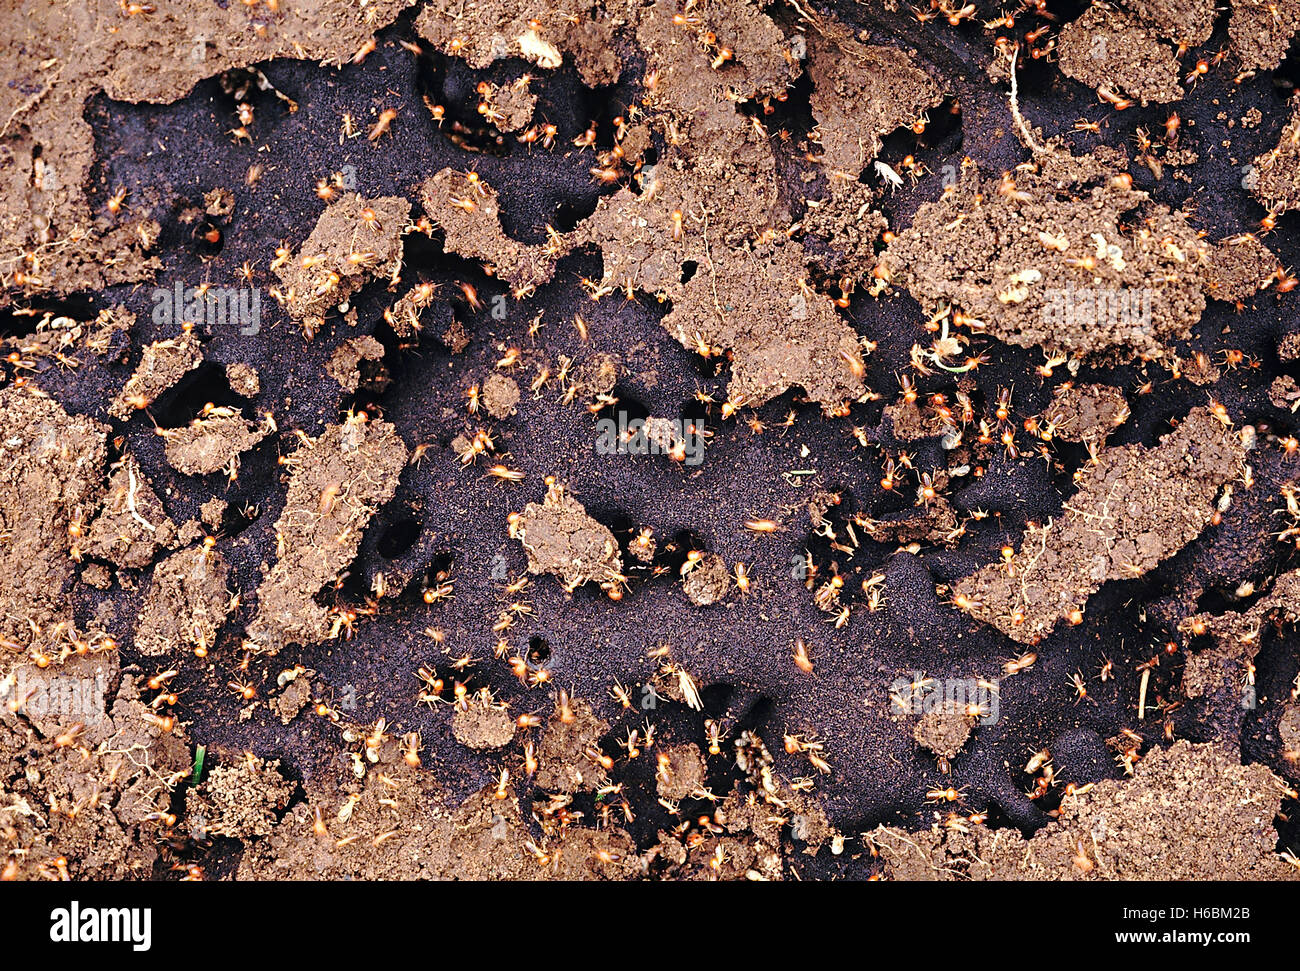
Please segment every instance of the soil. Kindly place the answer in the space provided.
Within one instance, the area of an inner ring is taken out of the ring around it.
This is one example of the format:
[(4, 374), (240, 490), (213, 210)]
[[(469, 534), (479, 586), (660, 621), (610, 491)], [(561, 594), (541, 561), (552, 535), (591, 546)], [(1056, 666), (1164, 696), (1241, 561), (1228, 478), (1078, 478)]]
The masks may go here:
[(1174, 47), (1162, 42), (1156, 31), (1146, 27), (1141, 19), (1098, 3), (1089, 8), (1080, 18), (1062, 29), (1058, 45), (1060, 69), (1068, 76), (1093, 88), (1106, 88), (1145, 104), (1150, 102), (1167, 103), (1181, 99), (1184, 93), (1179, 81), (1179, 62)]
[[(21, 4), (0, 30), (7, 80), (0, 93), (0, 879), (1287, 879), (1299, 876), (1300, 467), (1297, 191), (1296, 3), (1139, 0), (975, 11), (952, 5), (564, 0), (542, 12), (505, 0), (206, 4)], [(258, 294), (260, 316), (235, 327), (167, 301), (193, 290)], [(976, 706), (899, 714), (898, 690), (978, 687)], [(605, 448), (604, 422), (644, 422), (643, 448)]]
[[(1213, 746), (1180, 742), (1143, 760), (1128, 784), (1104, 779), (1085, 793), (1065, 797), (1059, 818), (1027, 840), (1012, 832), (968, 825), (960, 819), (935, 824), (928, 832), (909, 834), (884, 827), (866, 835), (886, 859), (886, 871), (896, 879), (1032, 880), (1077, 879), (1106, 880), (1145, 880), (1158, 873), (1171, 880), (1244, 880), (1295, 879), (1285, 863), (1260, 853), (1260, 846), (1272, 846), (1278, 836), (1270, 824), (1282, 801), (1277, 778), (1260, 766), (1242, 766), (1227, 758)], [(1193, 837), (1185, 840), (1168, 840), (1171, 831)]]
[(957, 712), (941, 708), (935, 708), (924, 713), (917, 722), (914, 732), (914, 737), (919, 744), (943, 759), (952, 759), (959, 753), (970, 737), (972, 728), (971, 719), (963, 712)]
[(1155, 447), (1121, 446), (1099, 452), (1094, 467), (1086, 468), (1073, 497), (1064, 505), (1059, 520), (1029, 525), (1019, 549), (953, 585), (961, 607), (1022, 643), (1036, 644), (1064, 617), (1078, 624), (1089, 596), (1108, 580), (1140, 576), (1195, 538), (1212, 521), (1219, 492), (1239, 473), (1247, 451), (1210, 409), (1196, 409)]

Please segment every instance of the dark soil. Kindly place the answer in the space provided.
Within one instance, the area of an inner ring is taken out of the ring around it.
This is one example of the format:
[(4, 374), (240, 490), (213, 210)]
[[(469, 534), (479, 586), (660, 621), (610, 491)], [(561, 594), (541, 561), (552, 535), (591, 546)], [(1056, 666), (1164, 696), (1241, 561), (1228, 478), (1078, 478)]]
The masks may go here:
[[(102, 1), (11, 12), (0, 32), (8, 84), (0, 88), (0, 458), (0, 878), (351, 878), (1295, 878), (1300, 847), (1300, 556), (1297, 279), (1296, 3), (1056, 3), (968, 15), (949, 4), (558, 3), (541, 18), (509, 2), (227, 4), (197, 10)], [(257, 325), (159, 309), (177, 288), (256, 289)], [(974, 684), (997, 708), (897, 709), (955, 683)], [(598, 420), (650, 420), (640, 450), (599, 448)], [(1134, 321), (1096, 293), (1150, 293), (1150, 319)]]

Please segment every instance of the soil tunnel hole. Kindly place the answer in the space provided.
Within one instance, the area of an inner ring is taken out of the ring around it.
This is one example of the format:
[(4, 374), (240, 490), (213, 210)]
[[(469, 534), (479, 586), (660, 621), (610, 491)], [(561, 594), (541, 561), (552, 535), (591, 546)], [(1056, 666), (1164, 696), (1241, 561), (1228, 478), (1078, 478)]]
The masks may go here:
[(418, 540), (422, 529), (421, 520), (411, 516), (406, 516), (396, 521), (386, 529), (376, 545), (377, 552), (386, 559), (395, 559), (411, 549)]

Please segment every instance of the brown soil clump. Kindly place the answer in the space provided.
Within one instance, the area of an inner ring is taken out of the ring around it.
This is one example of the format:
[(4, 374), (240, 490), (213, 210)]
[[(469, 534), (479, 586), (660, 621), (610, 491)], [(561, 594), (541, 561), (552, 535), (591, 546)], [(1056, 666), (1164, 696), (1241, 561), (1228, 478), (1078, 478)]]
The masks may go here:
[(421, 204), (428, 215), (445, 233), (445, 250), (493, 266), (497, 277), (510, 284), (518, 298), (531, 294), (535, 288), (549, 281), (555, 273), (555, 262), (562, 249), (555, 235), (549, 244), (532, 246), (518, 242), (507, 235), (501, 225), (496, 192), (476, 175), (443, 169), (424, 183), (420, 193)]
[(1293, 37), (1300, 26), (1300, 3), (1295, 0), (1232, 0), (1228, 26), (1229, 46), (1245, 70), (1254, 71), (1273, 70), (1279, 66), (1286, 55)]
[(165, 457), (172, 467), (187, 475), (204, 475), (222, 471), (237, 472), (240, 455), (256, 445), (272, 431), (270, 421), (257, 425), (229, 409), (219, 408), (183, 427), (160, 431), (165, 440)]
[(121, 568), (142, 569), (150, 563), (159, 549), (172, 546), (176, 539), (177, 531), (175, 524), (168, 518), (161, 502), (132, 457), (126, 456), (117, 466), (109, 482), (102, 508), (90, 526), (82, 552), (91, 557), (108, 560)]
[(683, 579), (683, 587), (689, 600), (697, 606), (708, 606), (719, 601), (725, 597), (731, 585), (731, 576), (725, 560), (716, 553), (704, 553), (694, 563)]
[(1300, 762), (1300, 704), (1293, 702), (1288, 705), (1279, 721), (1278, 730), (1282, 748), (1282, 755), (1285, 760), (1293, 764)]
[[(64, 636), (75, 633), (63, 594), (73, 578), (74, 560), (81, 557), (82, 534), (97, 509), (104, 486), (107, 427), (84, 416), (69, 416), (57, 402), (34, 389), (8, 387), (0, 391), (0, 421), (4, 422), (0, 446), (4, 470), (0, 477), (0, 502), (7, 538), (0, 548), (0, 636), (38, 654), (57, 655), (68, 647)], [(8, 661), (14, 655), (6, 650), (0, 657)]]
[(457, 707), (452, 717), (452, 728), (455, 738), (462, 744), (474, 750), (493, 750), (503, 748), (513, 740), (516, 728), (514, 720), (507, 709), (490, 703), (486, 698), (469, 703), (466, 707)]
[(484, 380), (482, 390), (483, 406), (492, 417), (501, 420), (511, 416), (520, 399), (520, 391), (516, 381), (501, 374), (494, 372)]
[(23, 768), (0, 786), (0, 857), (4, 879), (143, 879), (149, 877), (157, 859), (162, 825), (171, 809), (172, 790), (189, 774), (192, 758), (182, 730), (171, 716), (159, 716), (140, 701), (135, 681), (127, 676), (115, 689), (116, 658), (111, 653), (104, 692), (82, 695), (89, 708), (66, 717), (58, 730), (67, 734), (44, 737), (6, 706), (0, 706), (0, 753), (23, 753)]
[(362, 382), (361, 365), (363, 361), (381, 361), (385, 353), (383, 345), (376, 339), (368, 334), (358, 337), (345, 340), (337, 349), (326, 364), (326, 371), (346, 392), (355, 392)]
[(942, 707), (936, 707), (923, 713), (914, 728), (913, 735), (918, 744), (943, 759), (952, 759), (959, 753), (971, 735), (972, 727), (971, 719), (962, 712), (952, 711)]
[(598, 751), (600, 740), (609, 730), (609, 725), (594, 714), (585, 700), (573, 699), (566, 708), (560, 703), (547, 723), (537, 750), (539, 767), (534, 780), (535, 785), (546, 792), (567, 794), (598, 789), (607, 779), (606, 769), (598, 762), (588, 758), (589, 751)]
[(30, 5), (12, 16), (3, 46), (5, 64), (11, 65), (10, 83), (0, 88), (0, 114), (11, 160), (0, 175), (0, 253), (24, 267), (16, 280), (26, 293), (51, 292), (61, 294), (145, 279), (162, 266), (151, 253), (161, 232), (148, 204), (133, 199), (117, 212), (91, 212), (85, 193), (95, 160), (95, 137), (83, 111), (89, 98), (100, 90), (117, 101), (167, 103), (182, 97), (201, 79), (277, 57), (324, 59), (340, 65), (375, 31), (394, 20), (409, 0), (377, 0), (362, 11), (348, 3), (308, 0), (274, 11), (242, 5), (124, 5), (112, 0), (92, 0), (88, 3)]
[(146, 347), (140, 364), (109, 407), (109, 415), (119, 419), (127, 419), (135, 410), (146, 408), (163, 392), (171, 387), (188, 372), (198, 367), (203, 360), (202, 350), (193, 332), (187, 329), (177, 338), (156, 342)]
[(242, 362), (235, 362), (225, 366), (226, 376), (231, 389), (237, 394), (250, 399), (258, 395), (261, 391), (260, 378), (256, 369)]
[(347, 304), (351, 296), (370, 280), (392, 278), (400, 270), (403, 252), (402, 235), (409, 225), (410, 203), (399, 195), (368, 200), (359, 195), (350, 195), (338, 200), (327, 207), (296, 255), (277, 257), (275, 271), (285, 288), (280, 295), (286, 310), (300, 322), (309, 338), (320, 330), (328, 313)]
[(1095, 446), (1102, 445), (1110, 433), (1128, 419), (1130, 412), (1122, 390), (1107, 385), (1067, 383), (1054, 390), (1052, 402), (1043, 414), (1044, 422), (1052, 427), (1054, 436), (1067, 441), (1088, 443)]
[(531, 122), (537, 103), (537, 96), (529, 91), (526, 77), (522, 77), (507, 85), (495, 85), (490, 82), (482, 82), (479, 91), (480, 97), (479, 112), (503, 133), (510, 133), (522, 130)]
[(1266, 624), (1279, 623), (1294, 625), (1300, 622), (1300, 568), (1279, 575), (1265, 594), (1256, 600), (1245, 610), (1228, 610), (1220, 614), (1199, 613), (1180, 621), (1179, 630), (1186, 634), (1210, 634), (1215, 646), (1191, 653), (1184, 669), (1182, 691), (1189, 698), (1210, 697), (1229, 688), (1234, 695), (1241, 694), (1236, 688), (1259, 651), (1261, 634)]
[(940, 497), (929, 503), (894, 512), (885, 513), (876, 518), (864, 518), (860, 524), (866, 535), (879, 542), (909, 543), (930, 543), (953, 547), (958, 543), (962, 534), (962, 529), (956, 512), (945, 498)]
[(816, 136), (823, 149), (822, 163), (830, 170), (832, 190), (837, 191), (855, 183), (863, 168), (878, 155), (884, 135), (918, 120), (927, 109), (937, 106), (944, 97), (943, 87), (909, 60), (904, 53), (894, 48), (866, 46), (852, 38), (846, 29), (833, 21), (817, 25), (807, 34), (808, 74), (814, 85), (810, 103), (818, 125)]
[(162, 655), (178, 647), (197, 650), (205, 654), (213, 646), (231, 608), (231, 595), (227, 587), (228, 567), (220, 553), (203, 545), (176, 552), (160, 563), (154, 571), (140, 616), (134, 643), (137, 650), (146, 655)]
[(1251, 233), (1222, 241), (1210, 250), (1208, 262), (1203, 270), (1206, 281), (1206, 292), (1211, 298), (1228, 302), (1241, 302), (1252, 296), (1269, 283), (1279, 268), (1279, 259)]
[(279, 760), (267, 762), (249, 753), (234, 765), (214, 767), (198, 788), (189, 788), (186, 793), (186, 819), (191, 831), (201, 834), (242, 839), (270, 834), (281, 811), (287, 806), (296, 786), (283, 777), (279, 770)]
[(1152, 751), (1139, 764), (1132, 780), (1103, 780), (1084, 793), (1064, 798), (1060, 818), (1027, 840), (1013, 830), (990, 830), (981, 825), (910, 833), (883, 826), (864, 836), (885, 858), (887, 875), (899, 880), (1296, 880), (1298, 873), (1278, 856), (1273, 821), (1281, 806), (1281, 780), (1262, 765), (1242, 765), (1232, 753), (1215, 745), (1179, 741), (1168, 749)]
[(576, 398), (593, 399), (601, 395), (607, 395), (612, 392), (619, 378), (626, 371), (620, 361), (611, 354), (599, 353), (592, 355), (574, 368), (569, 384)]
[(1066, 75), (1096, 89), (1104, 89), (1142, 102), (1166, 103), (1182, 99), (1184, 92), (1179, 82), (1179, 64), (1174, 48), (1162, 42), (1155, 31), (1145, 26), (1140, 19), (1099, 3), (1094, 5), (1080, 17), (1062, 28), (1058, 43), (1060, 69)]
[(312, 688), (305, 676), (299, 676), (284, 687), (282, 691), (271, 700), (270, 705), (283, 725), (288, 725), (312, 700)]
[(457, 807), (450, 809), (430, 773), (409, 765), (393, 740), (376, 750), (376, 762), (361, 778), (310, 786), (306, 798), (285, 814), (266, 839), (250, 841), (240, 863), (237, 879), (366, 879), (562, 880), (623, 879), (644, 872), (633, 841), (624, 830), (564, 826), (535, 839), (513, 794), (500, 799), (492, 787), (471, 795)]
[(1280, 213), (1300, 208), (1300, 95), (1291, 101), (1292, 114), (1282, 132), (1277, 146), (1255, 159), (1253, 167), (1247, 172), (1245, 185), (1271, 212)]
[(380, 505), (391, 498), (408, 457), (407, 448), (390, 424), (356, 415), (340, 425), (330, 426), (316, 440), (303, 436), (303, 447), (288, 457), (287, 463), (292, 470), (285, 507), (276, 524), (278, 559), (258, 588), (259, 611), (248, 630), (249, 639), (264, 651), (275, 653), (288, 643), (311, 644), (337, 633), (342, 617), (332, 617), (331, 610), (316, 603), (314, 597), (349, 565), (361, 543), (362, 531)]
[(214, 497), (200, 506), (200, 519), (203, 524), (214, 530), (219, 527), (228, 508), (228, 503), (219, 497)]
[(1161, 35), (1175, 44), (1190, 48), (1201, 45), (1211, 37), (1216, 19), (1215, 0), (1124, 0), (1123, 5), (1140, 19), (1154, 26)]
[(658, 757), (658, 766), (656, 776), (657, 791), (660, 797), (674, 803), (705, 790), (706, 768), (700, 749), (693, 742), (663, 750)]
[(562, 0), (541, 11), (507, 0), (468, 0), (464, 3), (447, 0), (435, 0), (425, 5), (414, 23), (419, 34), (445, 54), (460, 57), (477, 70), (488, 66), (496, 60), (519, 56), (545, 69), (560, 68), (565, 54), (571, 55), (585, 84), (594, 87), (616, 82), (621, 64), (615, 49), (609, 15), (589, 0)]
[(911, 227), (899, 235), (882, 256), (883, 273), (905, 286), (930, 312), (949, 306), (963, 310), (972, 328), (1018, 346), (1035, 346), (1082, 356), (1120, 348), (1148, 359), (1168, 354), (1167, 341), (1187, 334), (1206, 306), (1197, 267), (1206, 246), (1183, 218), (1160, 205), (1146, 205), (1148, 219), (1129, 229), (1127, 215), (1147, 203), (1148, 196), (1117, 177), (1112, 158), (1099, 151), (1089, 158), (1048, 160), (1040, 172), (1018, 171), (1013, 179), (988, 180), (967, 166), (956, 189), (938, 202), (921, 205)]
[(1018, 551), (1008, 562), (988, 565), (953, 586), (964, 610), (1022, 643), (1035, 643), (1065, 617), (1079, 618), (1089, 597), (1108, 580), (1137, 578), (1196, 537), (1209, 524), (1219, 488), (1238, 474), (1246, 452), (1239, 441), (1207, 408), (1195, 409), (1153, 449), (1127, 445), (1103, 450), (1072, 498), (1065, 504), (1061, 518), (1042, 526), (1030, 525)]
[(548, 573), (560, 577), (566, 586), (571, 589), (592, 580), (604, 586), (615, 582), (622, 574), (622, 562), (617, 542), (609, 529), (589, 516), (582, 505), (570, 496), (562, 485), (551, 485), (542, 503), (528, 503), (520, 517), (514, 534), (528, 555), (528, 571), (534, 574)]
[(1269, 391), (1269, 400), (1275, 407), (1284, 408), (1293, 412), (1300, 406), (1300, 386), (1291, 375), (1280, 375), (1271, 383)]

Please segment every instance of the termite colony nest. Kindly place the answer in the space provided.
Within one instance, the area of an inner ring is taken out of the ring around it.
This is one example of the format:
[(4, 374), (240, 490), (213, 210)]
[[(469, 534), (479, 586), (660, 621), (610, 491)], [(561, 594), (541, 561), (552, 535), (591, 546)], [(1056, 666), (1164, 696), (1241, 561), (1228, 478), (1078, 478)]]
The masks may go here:
[(1300, 333), (1292, 314), (1300, 185), (1300, 116), (1286, 54), (1300, 23), (1297, 0), (1212, 2), (817, 4), (744, 0), (567, 0), (538, 9), (509, 0), (264, 0), (204, 6), (101, 1), (29, 9), (5, 22), (0, 139), (0, 878), (980, 879), (1295, 878), (1300, 867), (1300, 420)]

